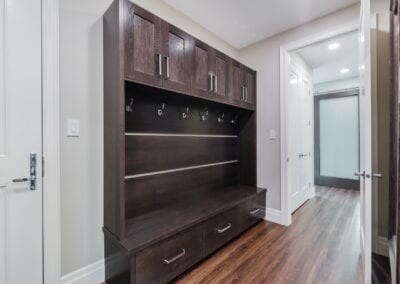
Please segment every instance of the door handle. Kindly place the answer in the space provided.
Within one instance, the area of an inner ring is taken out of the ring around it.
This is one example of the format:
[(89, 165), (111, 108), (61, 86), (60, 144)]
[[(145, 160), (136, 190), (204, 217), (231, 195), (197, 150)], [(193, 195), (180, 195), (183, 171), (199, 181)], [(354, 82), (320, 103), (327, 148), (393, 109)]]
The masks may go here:
[(358, 177), (362, 177), (365, 178), (366, 176), (366, 172), (364, 171), (360, 172), (355, 172), (354, 175)]
[(217, 93), (218, 91), (218, 79), (217, 75), (214, 75), (214, 92)]
[(210, 83), (209, 92), (213, 92), (214, 90), (214, 85), (213, 74), (211, 73), (209, 73), (209, 81)]
[(170, 76), (170, 64), (169, 57), (167, 56), (165, 57), (166, 61), (166, 80), (169, 80)]
[(160, 76), (161, 78), (162, 74), (162, 56), (159, 52), (157, 55), (158, 59), (158, 76)]
[(307, 157), (308, 155), (309, 154), (301, 153), (299, 154), (299, 158)]
[(37, 169), (37, 157), (36, 153), (31, 153), (30, 156), (30, 177), (28, 178), (18, 178), (11, 180), (14, 182), (12, 183), (17, 183), (30, 182), (30, 190), (36, 190)]

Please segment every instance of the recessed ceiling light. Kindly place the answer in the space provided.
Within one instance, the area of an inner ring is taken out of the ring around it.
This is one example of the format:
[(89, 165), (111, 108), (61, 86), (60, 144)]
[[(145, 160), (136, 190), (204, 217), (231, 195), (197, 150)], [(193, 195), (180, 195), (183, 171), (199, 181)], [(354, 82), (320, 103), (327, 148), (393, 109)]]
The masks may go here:
[(336, 42), (329, 44), (328, 47), (329, 50), (334, 50), (340, 47), (340, 43), (339, 42)]
[(349, 72), (350, 70), (347, 68), (342, 68), (340, 71), (340, 73), (345, 74)]

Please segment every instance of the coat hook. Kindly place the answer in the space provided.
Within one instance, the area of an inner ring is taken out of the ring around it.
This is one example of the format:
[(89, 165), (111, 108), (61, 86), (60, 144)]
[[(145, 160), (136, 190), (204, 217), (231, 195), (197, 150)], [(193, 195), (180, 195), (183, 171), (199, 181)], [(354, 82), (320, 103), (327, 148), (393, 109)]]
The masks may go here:
[(161, 103), (163, 104), (158, 105), (156, 110), (157, 116), (161, 117), (165, 115), (165, 110), (166, 106), (165, 103)]
[(126, 112), (128, 112), (132, 113), (133, 111), (133, 103), (134, 101), (132, 97), (131, 96), (129, 105), (126, 105)]
[(200, 115), (201, 121), (206, 121), (209, 114), (208, 110), (206, 107), (201, 113), (200, 111)]
[(223, 123), (224, 121), (224, 113), (223, 113), (218, 117), (217, 121), (218, 119), (218, 123)]
[(189, 107), (186, 107), (185, 111), (182, 113), (182, 119), (188, 119), (189, 117)]
[(237, 115), (229, 122), (232, 124), (236, 124), (238, 119), (238, 115)]

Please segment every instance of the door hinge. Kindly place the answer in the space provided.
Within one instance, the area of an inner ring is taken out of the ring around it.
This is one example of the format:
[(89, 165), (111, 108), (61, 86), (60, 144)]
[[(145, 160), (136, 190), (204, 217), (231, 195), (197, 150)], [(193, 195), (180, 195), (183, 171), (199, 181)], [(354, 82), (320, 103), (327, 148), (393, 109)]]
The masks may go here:
[(45, 173), (44, 167), (45, 165), (45, 161), (43, 155), (42, 157), (42, 177), (44, 177)]

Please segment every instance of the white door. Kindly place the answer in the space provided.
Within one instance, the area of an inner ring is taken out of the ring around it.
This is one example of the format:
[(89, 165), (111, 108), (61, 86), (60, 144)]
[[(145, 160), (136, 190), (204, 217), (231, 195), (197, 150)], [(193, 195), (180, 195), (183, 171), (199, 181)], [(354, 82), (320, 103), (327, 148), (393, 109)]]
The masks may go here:
[(288, 96), (288, 142), (288, 155), (289, 153), (288, 170), (289, 184), (291, 199), (291, 212), (293, 212), (303, 204), (311, 197), (311, 193), (313, 182), (313, 168), (312, 155), (313, 141), (312, 126), (313, 106), (312, 89), (310, 80), (304, 75), (301, 69), (292, 64), (289, 81)]
[(372, 140), (371, 132), (372, 128), (371, 113), (371, 48), (370, 19), (371, 15), (370, 10), (370, 0), (361, 0), (359, 48), (360, 50), (360, 94), (359, 98), (360, 116), (360, 173), (356, 173), (360, 176), (360, 196), (361, 200), (360, 204), (361, 210), (361, 239), (362, 259), (364, 278), (365, 283), (371, 283), (371, 241), (372, 237), (371, 224), (372, 209), (371, 208), (371, 192), (372, 148), (371, 144)]
[[(0, 284), (10, 284), (43, 283), (42, 212), (42, 177), (41, 173), (42, 145), (41, 59), (41, 0), (0, 0)], [(36, 154), (37, 166), (37, 179), (31, 182), (30, 177), (35, 175), (30, 172), (30, 153)]]

